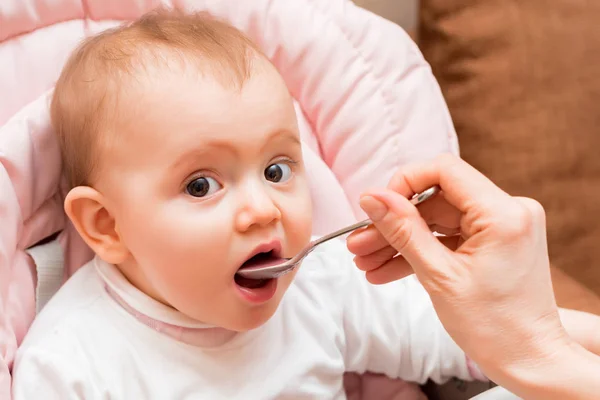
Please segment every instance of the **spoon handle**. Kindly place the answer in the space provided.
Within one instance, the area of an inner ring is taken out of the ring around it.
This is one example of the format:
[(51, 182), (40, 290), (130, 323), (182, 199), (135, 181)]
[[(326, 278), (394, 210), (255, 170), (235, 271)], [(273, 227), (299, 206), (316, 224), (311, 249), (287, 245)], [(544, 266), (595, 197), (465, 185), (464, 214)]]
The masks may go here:
[(372, 224), (372, 222), (369, 218), (364, 220), (356, 223), (333, 232), (322, 237), (314, 241), (313, 244), (315, 246), (323, 243), (337, 237)]
[[(292, 259), (294, 261), (300, 261), (310, 253), (314, 248), (323, 243), (335, 238), (372, 224), (371, 219), (366, 219), (345, 227), (331, 233), (323, 236), (313, 241), (303, 252)], [(441, 191), (440, 187), (436, 185), (420, 193), (415, 194), (409, 201), (415, 206), (416, 206), (436, 195)]]

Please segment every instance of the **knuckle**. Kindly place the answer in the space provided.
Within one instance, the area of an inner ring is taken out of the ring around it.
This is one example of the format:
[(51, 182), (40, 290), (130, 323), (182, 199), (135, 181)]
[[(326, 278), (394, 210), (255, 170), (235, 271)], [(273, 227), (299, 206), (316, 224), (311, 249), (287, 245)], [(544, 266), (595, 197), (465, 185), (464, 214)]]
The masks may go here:
[(441, 170), (445, 170), (450, 169), (455, 167), (459, 164), (461, 160), (456, 156), (450, 153), (445, 153), (438, 155), (436, 158), (436, 163), (440, 166)]
[(534, 199), (528, 198), (519, 199), (525, 207), (529, 210), (533, 217), (536, 221), (540, 221), (545, 223), (546, 217), (546, 213), (544, 208), (542, 204)]
[(457, 157), (450, 153), (443, 153), (435, 157), (437, 161), (437, 162), (442, 165), (446, 166), (457, 163)]
[(370, 264), (368, 260), (364, 257), (355, 257), (354, 260), (354, 262), (358, 269), (363, 271), (367, 271), (371, 269), (370, 267), (369, 269)]
[(366, 256), (360, 257), (355, 257), (355, 263), (360, 270), (367, 271), (375, 269), (383, 265), (392, 258), (387, 253), (380, 251), (376, 252)]
[(401, 221), (399, 221), (391, 226), (387, 236), (389, 242), (396, 250), (400, 252), (407, 247), (411, 239), (412, 233), (412, 225), (406, 221), (409, 219), (404, 219)]
[(530, 236), (535, 226), (535, 217), (533, 212), (526, 206), (517, 201), (516, 203), (509, 207), (505, 208), (503, 213), (499, 217), (496, 224), (496, 230), (504, 239), (516, 239)]
[(406, 169), (399, 170), (393, 175), (388, 185), (388, 188), (392, 190), (398, 190), (403, 187), (407, 185), (406, 176), (406, 170), (409, 168), (404, 168)]

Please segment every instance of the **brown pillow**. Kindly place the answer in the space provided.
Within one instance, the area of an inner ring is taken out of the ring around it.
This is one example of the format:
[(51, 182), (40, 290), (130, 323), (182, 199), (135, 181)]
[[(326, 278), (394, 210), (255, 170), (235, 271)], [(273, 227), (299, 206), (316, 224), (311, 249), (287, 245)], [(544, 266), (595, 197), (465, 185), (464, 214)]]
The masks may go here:
[(548, 232), (552, 263), (599, 294), (600, 292), (600, 1), (572, 0), (539, 0), (517, 1), (495, 0), (421, 0), (419, 44), (443, 90), (459, 136), (462, 156), (511, 194), (535, 197), (545, 206), (548, 217)]

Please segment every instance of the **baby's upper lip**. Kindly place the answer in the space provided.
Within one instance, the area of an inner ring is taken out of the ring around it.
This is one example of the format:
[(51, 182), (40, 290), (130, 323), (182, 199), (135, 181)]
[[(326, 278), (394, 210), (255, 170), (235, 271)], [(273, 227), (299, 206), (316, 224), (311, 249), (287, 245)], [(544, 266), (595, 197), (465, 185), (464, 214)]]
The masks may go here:
[(273, 257), (280, 257), (282, 248), (281, 241), (277, 239), (275, 239), (265, 242), (259, 245), (251, 252), (248, 255), (243, 261), (243, 264), (249, 260), (253, 257), (261, 253), (265, 253), (272, 252)]

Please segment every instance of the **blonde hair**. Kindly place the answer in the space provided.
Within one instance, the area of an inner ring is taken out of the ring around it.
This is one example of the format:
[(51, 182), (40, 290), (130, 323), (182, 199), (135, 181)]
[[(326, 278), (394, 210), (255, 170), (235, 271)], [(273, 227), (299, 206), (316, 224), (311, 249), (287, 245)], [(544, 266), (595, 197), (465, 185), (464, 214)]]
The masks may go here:
[(199, 74), (208, 72), (223, 85), (240, 88), (250, 75), (252, 67), (251, 63), (254, 56), (264, 57), (260, 51), (245, 35), (235, 28), (204, 13), (186, 13), (175, 10), (160, 9), (149, 13), (132, 23), (105, 31), (82, 42), (69, 58), (56, 84), (51, 104), (51, 122), (59, 141), (63, 160), (63, 169), (71, 187), (91, 184), (95, 172), (100, 151), (99, 141), (107, 135), (111, 120), (108, 116), (117, 109), (119, 94), (126, 86), (128, 78), (134, 78), (149, 67), (157, 65), (169, 68), (175, 60), (184, 65), (191, 60), (196, 62)]

